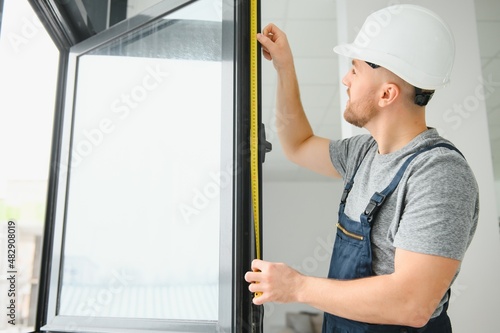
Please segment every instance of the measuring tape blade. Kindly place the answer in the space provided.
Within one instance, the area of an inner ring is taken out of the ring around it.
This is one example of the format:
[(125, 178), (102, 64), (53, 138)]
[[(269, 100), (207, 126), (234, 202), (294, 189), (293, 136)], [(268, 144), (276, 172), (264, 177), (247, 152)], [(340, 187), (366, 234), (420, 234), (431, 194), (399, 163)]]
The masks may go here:
[(258, 0), (250, 0), (250, 52), (250, 113), (250, 146), (251, 180), (252, 202), (255, 239), (256, 255), (256, 259), (262, 259), (261, 249), (260, 228), (260, 203), (259, 174), (259, 109), (258, 102), (259, 98), (258, 91), (258, 46), (256, 36), (258, 32)]
[[(250, 152), (251, 186), (254, 229), (255, 243), (255, 254), (257, 259), (262, 259), (261, 246), (260, 217), (260, 200), (259, 177), (259, 117), (259, 91), (258, 87), (259, 77), (258, 59), (259, 53), (256, 35), (258, 32), (258, 0), (250, 0), (250, 77)], [(253, 296), (258, 297), (262, 294), (258, 292)]]

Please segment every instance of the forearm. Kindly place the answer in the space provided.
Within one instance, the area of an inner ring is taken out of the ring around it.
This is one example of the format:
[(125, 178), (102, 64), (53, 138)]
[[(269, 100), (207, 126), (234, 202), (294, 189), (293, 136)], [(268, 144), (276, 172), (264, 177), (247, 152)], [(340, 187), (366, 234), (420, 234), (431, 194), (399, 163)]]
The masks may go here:
[(425, 325), (429, 318), (438, 304), (439, 300), (435, 300), (427, 307), (421, 306), (422, 302), (417, 293), (409, 292), (398, 280), (394, 275), (384, 275), (346, 281), (303, 276), (300, 287), (296, 292), (297, 301), (308, 304), (323, 311), (353, 320), (375, 324), (389, 324), (419, 327)]
[(304, 112), (300, 97), (299, 88), (292, 53), (285, 34), (272, 23), (264, 28), (262, 33), (257, 34), (257, 39), (261, 43), (264, 57), (268, 60), (272, 60), (278, 75), (276, 115), (276, 127), (281, 146), (287, 158), (291, 161), (301, 166), (323, 175), (331, 177), (341, 177), (331, 163), (329, 152), (330, 140), (315, 136)]
[(293, 154), (296, 153), (301, 144), (313, 136), (313, 132), (304, 111), (301, 101), (299, 88), (295, 69), (292, 62), (292, 64), (278, 71), (277, 95), (276, 112), (276, 125), (280, 142), (286, 155), (293, 160)]
[(305, 303), (324, 311), (345, 318), (375, 324), (392, 324), (417, 327), (424, 326), (433, 314), (450, 285), (460, 265), (460, 261), (444, 257), (422, 254), (397, 248), (395, 256), (395, 271), (391, 274), (368, 277), (352, 280), (338, 280), (305, 276), (284, 264), (256, 260), (252, 261), (252, 270), (245, 275), (246, 281), (250, 283), (249, 288), (251, 292), (262, 292), (262, 295), (254, 299), (254, 304), (263, 304), (267, 302), (280, 302), (285, 303), (296, 302)]

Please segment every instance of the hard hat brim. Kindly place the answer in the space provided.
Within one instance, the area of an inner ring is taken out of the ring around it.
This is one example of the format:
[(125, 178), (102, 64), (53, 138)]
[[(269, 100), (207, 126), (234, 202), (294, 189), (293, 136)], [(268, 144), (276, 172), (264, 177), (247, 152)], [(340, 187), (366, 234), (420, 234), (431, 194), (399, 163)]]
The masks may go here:
[(370, 62), (386, 68), (400, 77), (407, 82), (416, 87), (427, 90), (434, 90), (446, 86), (449, 82), (448, 78), (444, 79), (440, 77), (433, 76), (427, 73), (420, 71), (416, 73), (414, 68), (397, 57), (386, 53), (375, 50), (361, 48), (353, 44), (341, 44), (333, 48), (333, 51), (338, 54), (351, 58)]

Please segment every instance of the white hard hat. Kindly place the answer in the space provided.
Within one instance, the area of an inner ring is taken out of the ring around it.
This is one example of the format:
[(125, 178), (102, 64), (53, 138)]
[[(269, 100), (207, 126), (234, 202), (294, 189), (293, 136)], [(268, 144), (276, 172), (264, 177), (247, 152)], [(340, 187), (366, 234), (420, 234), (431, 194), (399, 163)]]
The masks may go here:
[(443, 20), (430, 10), (416, 5), (401, 4), (385, 8), (371, 14), (367, 18), (353, 43), (336, 46), (333, 50), (338, 54), (366, 61), (384, 67), (414, 86), (426, 90), (433, 90), (444, 86), (448, 83), (454, 61), (455, 45), (453, 36), (449, 28)]

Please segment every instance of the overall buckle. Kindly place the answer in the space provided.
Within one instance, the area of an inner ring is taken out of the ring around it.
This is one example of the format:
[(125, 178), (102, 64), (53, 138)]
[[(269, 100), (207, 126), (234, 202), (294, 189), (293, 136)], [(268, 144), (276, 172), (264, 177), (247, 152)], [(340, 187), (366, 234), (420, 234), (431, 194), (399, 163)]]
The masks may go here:
[(378, 192), (375, 192), (371, 198), (370, 201), (365, 209), (363, 214), (367, 216), (369, 221), (370, 221), (384, 201), (385, 201), (386, 195), (384, 195)]
[(343, 193), (341, 197), (341, 203), (344, 204), (345, 204), (347, 198), (353, 186), (353, 184), (352, 180), (348, 182), (345, 187)]

